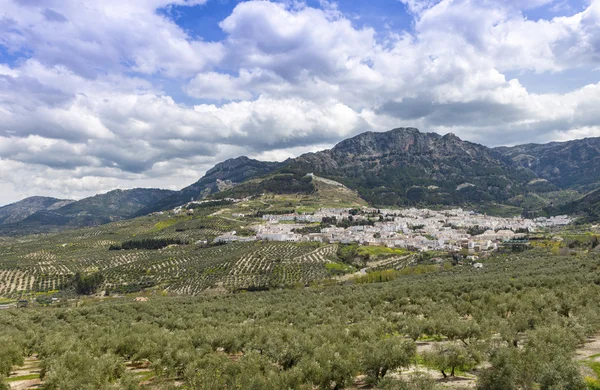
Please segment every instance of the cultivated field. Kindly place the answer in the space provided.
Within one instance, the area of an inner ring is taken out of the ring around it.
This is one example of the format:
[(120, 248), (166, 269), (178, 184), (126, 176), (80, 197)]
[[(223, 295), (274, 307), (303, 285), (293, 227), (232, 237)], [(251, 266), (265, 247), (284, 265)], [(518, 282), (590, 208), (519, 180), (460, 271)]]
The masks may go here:
[[(210, 288), (228, 291), (308, 284), (331, 276), (324, 265), (336, 259), (336, 245), (308, 243), (277, 243), (255, 242), (213, 246), (212, 241), (219, 235), (261, 222), (259, 218), (232, 216), (235, 212), (253, 214), (257, 210), (275, 210), (288, 207), (289, 199), (272, 199), (253, 201), (233, 207), (208, 207), (195, 210), (195, 215), (156, 215), (89, 228), (55, 234), (3, 239), (0, 243), (0, 298), (23, 298), (63, 289), (76, 273), (86, 275), (98, 273), (103, 277), (102, 289), (114, 293), (123, 293), (152, 288), (169, 293), (196, 295)], [(173, 245), (157, 250), (108, 250), (126, 240), (177, 240), (184, 245)], [(310, 203), (307, 199), (300, 208)]]
[[(0, 346), (0, 374), (13, 388), (34, 388), (40, 385), (50, 389), (303, 389), (467, 389), (598, 389), (600, 369), (598, 335), (600, 328), (600, 256), (582, 251), (561, 257), (541, 248), (514, 255), (500, 255), (485, 261), (483, 269), (464, 266), (443, 267), (420, 274), (402, 274), (389, 283), (333, 284), (244, 293), (193, 297), (167, 297), (146, 292), (147, 302), (133, 302), (133, 297), (67, 301), (55, 306), (0, 310)], [(318, 264), (333, 253), (333, 246), (296, 247), (269, 243), (234, 250), (223, 280), (233, 281), (245, 274), (261, 279), (261, 272), (270, 268), (262, 256), (282, 257), (276, 268), (296, 259), (296, 266)], [(175, 287), (193, 294), (196, 282)], [(178, 267), (178, 263), (160, 265)], [(226, 250), (227, 246), (209, 250)]]

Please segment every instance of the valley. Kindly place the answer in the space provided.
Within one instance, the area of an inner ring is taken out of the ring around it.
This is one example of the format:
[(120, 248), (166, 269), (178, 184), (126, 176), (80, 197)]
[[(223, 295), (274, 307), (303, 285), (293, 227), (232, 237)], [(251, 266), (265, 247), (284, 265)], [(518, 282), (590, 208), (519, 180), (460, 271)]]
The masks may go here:
[[(600, 332), (600, 229), (595, 225), (596, 191), (582, 196), (589, 183), (551, 183), (538, 168), (527, 167), (508, 150), (495, 151), (448, 136), (441, 137), (405, 128), (381, 135), (365, 134), (321, 154), (302, 156), (285, 164), (265, 163), (243, 158), (225, 162), (209, 171), (199, 182), (180, 191), (118, 190), (75, 202), (34, 198), (3, 208), (0, 242), (0, 323), (5, 332), (0, 335), (0, 386), (7, 388), (88, 389), (405, 389), (409, 390), (450, 389), (516, 389), (525, 388), (596, 389), (600, 382), (595, 344)], [(487, 166), (468, 165), (471, 154)], [(412, 159), (410, 149), (416, 147), (423, 159)], [(429, 165), (423, 172), (413, 167), (426, 161)]]
[[(286, 195), (268, 194), (237, 199), (230, 198), (196, 201), (162, 212), (94, 227), (52, 234), (10, 238), (0, 244), (0, 295), (7, 298), (34, 299), (42, 293), (50, 298), (72, 289), (75, 275), (96, 275), (101, 278), (94, 290), (103, 291), (105, 295), (150, 291), (162, 294), (200, 295), (208, 291), (230, 292), (310, 285), (331, 279), (340, 274), (371, 270), (372, 263), (390, 257), (385, 250), (362, 256), (356, 251), (357, 245), (409, 253), (412, 259), (428, 253), (438, 253), (434, 267), (441, 267), (445, 261), (462, 261), (473, 264), (500, 251), (512, 250), (517, 246), (530, 246), (528, 239), (532, 235), (548, 240), (560, 236), (560, 231), (572, 221), (566, 216), (530, 219), (519, 217), (494, 217), (454, 208), (436, 210), (422, 209), (378, 209), (367, 207), (357, 195), (343, 186), (313, 176), (308, 183), (317, 187), (315, 193)], [(407, 262), (401, 262), (395, 266), (390, 262), (389, 269), (400, 270)], [(348, 248), (357, 252), (347, 257)]]

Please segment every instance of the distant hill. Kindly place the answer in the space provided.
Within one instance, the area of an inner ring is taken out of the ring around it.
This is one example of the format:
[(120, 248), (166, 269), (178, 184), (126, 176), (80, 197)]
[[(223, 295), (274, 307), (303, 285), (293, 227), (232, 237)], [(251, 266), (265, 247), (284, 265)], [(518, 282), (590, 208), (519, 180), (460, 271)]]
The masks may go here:
[(561, 206), (550, 209), (550, 214), (566, 214), (580, 217), (578, 221), (582, 223), (595, 223), (600, 222), (600, 189), (597, 189), (574, 201)]
[(283, 163), (273, 162), (266, 162), (255, 160), (243, 156), (237, 158), (229, 159), (216, 165), (208, 171), (199, 181), (172, 194), (149, 206), (138, 211), (137, 215), (144, 215), (152, 212), (171, 209), (188, 202), (192, 200), (197, 200), (212, 194), (232, 187), (249, 179), (259, 177), (270, 173), (283, 165)]
[(61, 207), (41, 209), (14, 223), (0, 225), (0, 235), (19, 235), (37, 233), (43, 233), (62, 230), (68, 228), (75, 228), (89, 226), (93, 226), (131, 217), (142, 208), (154, 203), (174, 193), (173, 191), (158, 189), (133, 189), (129, 190), (114, 190), (107, 193), (94, 196), (66, 204)]
[(587, 138), (563, 142), (553, 142), (546, 144), (528, 144), (511, 147), (500, 147), (493, 149), (523, 167), (528, 169), (535, 173), (537, 177), (544, 179), (561, 189), (576, 189), (583, 192), (590, 191), (600, 187), (600, 138)]
[(73, 202), (72, 200), (66, 200), (49, 197), (34, 196), (27, 198), (15, 203), (0, 207), (0, 225), (20, 222), (31, 215), (39, 211), (49, 211), (57, 209)]

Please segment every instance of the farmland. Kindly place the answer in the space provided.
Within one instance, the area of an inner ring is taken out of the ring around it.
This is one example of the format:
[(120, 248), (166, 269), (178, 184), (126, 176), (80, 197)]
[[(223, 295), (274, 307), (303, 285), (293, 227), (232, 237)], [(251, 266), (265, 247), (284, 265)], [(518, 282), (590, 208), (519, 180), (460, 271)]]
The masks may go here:
[[(168, 297), (147, 293), (148, 302), (132, 302), (132, 298), (86, 298), (66, 305), (0, 310), (2, 376), (8, 376), (8, 384), (41, 383), (47, 389), (177, 389), (339, 389), (346, 388), (407, 389), (462, 388), (497, 389), (537, 388), (542, 389), (595, 389), (598, 384), (600, 313), (600, 256), (582, 252), (564, 256), (553, 255), (542, 248), (515, 255), (499, 255), (485, 262), (485, 268), (453, 267), (420, 273), (402, 273), (390, 282), (355, 284), (313, 284), (309, 287), (191, 297)], [(266, 244), (262, 255), (280, 253), (284, 256), (314, 262), (334, 251), (330, 246), (298, 248)], [(245, 255), (237, 259), (239, 272), (228, 274), (233, 279), (245, 273), (261, 276), (247, 266), (256, 255), (255, 249), (246, 248)], [(182, 292), (192, 287), (185, 283), (179, 287)]]
[[(197, 295), (208, 289), (230, 291), (304, 285), (332, 276), (324, 264), (335, 260), (336, 245), (313, 243), (251, 242), (217, 246), (212, 244), (215, 237), (230, 231), (243, 231), (244, 227), (260, 220), (252, 217), (231, 217), (237, 212), (253, 213), (261, 209), (276, 210), (289, 206), (294, 199), (300, 208), (312, 204), (310, 200), (289, 197), (252, 201), (233, 207), (207, 207), (195, 210), (195, 215), (178, 215), (168, 214), (149, 216), (95, 227), (52, 234), (3, 239), (0, 243), (0, 297), (17, 298), (33, 298), (39, 294), (63, 289), (76, 273), (87, 274), (102, 274), (102, 290), (114, 293), (122, 293), (153, 289), (165, 293)], [(170, 245), (158, 250), (110, 250), (128, 242), (151, 242), (176, 242), (182, 245)]]
[[(75, 273), (101, 273), (104, 278), (104, 288), (114, 291), (131, 291), (158, 286), (169, 291), (186, 294), (196, 294), (205, 289), (219, 285), (229, 290), (305, 283), (328, 276), (324, 265), (328, 257), (335, 253), (336, 246), (313, 244), (271, 243), (239, 243), (210, 247), (191, 244), (174, 246), (159, 250), (108, 251), (109, 247), (119, 242), (119, 236), (106, 231), (97, 230), (80, 234), (65, 234), (35, 241), (18, 242), (2, 248), (0, 271), (0, 295), (5, 297), (24, 296), (58, 289)], [(161, 238), (176, 238), (190, 242), (206, 239), (210, 240), (215, 234), (230, 226), (228, 221), (215, 219), (210, 227), (191, 228), (183, 232), (177, 232), (172, 228), (164, 229), (156, 234)], [(190, 226), (190, 221), (182, 221), (183, 226)], [(135, 237), (145, 236), (143, 231)]]
[[(166, 213), (56, 234), (6, 238), (0, 242), (0, 325), (4, 331), (0, 336), (0, 383), (18, 388), (77, 389), (359, 389), (423, 389), (448, 388), (511, 389), (593, 389), (599, 386), (600, 256), (597, 252), (597, 233), (583, 226), (541, 234), (528, 251), (516, 253), (493, 253), (476, 268), (445, 252), (415, 252), (406, 249), (319, 242), (244, 241), (219, 244), (214, 239), (235, 230), (243, 237), (266, 211), (275, 215), (316, 205), (315, 199), (271, 195), (234, 204), (208, 204), (178, 213)], [(16, 307), (26, 299), (28, 307)]]

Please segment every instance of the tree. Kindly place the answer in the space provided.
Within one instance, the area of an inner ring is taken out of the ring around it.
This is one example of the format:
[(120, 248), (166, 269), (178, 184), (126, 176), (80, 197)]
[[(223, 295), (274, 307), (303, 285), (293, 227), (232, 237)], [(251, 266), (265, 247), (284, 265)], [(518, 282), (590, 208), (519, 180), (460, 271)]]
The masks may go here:
[(351, 348), (347, 345), (331, 344), (327, 343), (315, 350), (312, 358), (303, 359), (299, 366), (304, 376), (304, 382), (316, 385), (319, 389), (338, 390), (345, 388), (354, 377), (357, 370), (356, 359)]
[(89, 295), (95, 293), (98, 288), (103, 284), (104, 278), (102, 274), (97, 272), (89, 275), (85, 275), (79, 272), (77, 272), (73, 277), (71, 283), (74, 287), (77, 294), (82, 295)]
[(382, 380), (378, 383), (378, 388), (384, 390), (441, 390), (445, 388), (437, 384), (435, 379), (428, 375), (420, 373), (415, 373), (406, 378), (399, 380), (398, 379), (386, 378)]
[(423, 320), (415, 318), (408, 318), (402, 328), (405, 333), (415, 342), (423, 333)]
[(539, 375), (540, 390), (584, 390), (588, 387), (581, 376), (578, 365), (571, 359), (565, 356), (560, 356), (546, 362), (540, 370)]
[(120, 358), (115, 355), (109, 354), (94, 356), (91, 352), (81, 348), (82, 349), (70, 350), (61, 355), (48, 357), (44, 371), (44, 388), (51, 390), (55, 389), (68, 390), (90, 390), (107, 388), (109, 385), (118, 383), (125, 372), (125, 368)]
[(9, 384), (5, 382), (5, 379), (3, 375), (0, 375), (0, 390), (10, 390), (10, 386)]
[(396, 337), (379, 340), (373, 344), (368, 344), (362, 358), (362, 368), (371, 383), (376, 383), (383, 378), (391, 370), (408, 366), (415, 355), (416, 351), (415, 343), (411, 341), (402, 340)]
[(425, 353), (424, 356), (425, 361), (439, 370), (442, 374), (444, 378), (448, 377), (447, 371), (450, 371), (450, 376), (455, 376), (455, 369), (466, 370), (471, 369), (478, 363), (480, 359), (477, 352), (473, 348), (469, 348), (463, 345), (452, 343), (443, 345), (438, 344), (435, 346), (433, 351)]
[(513, 351), (507, 347), (496, 349), (492, 354), (491, 359), (491, 366), (482, 370), (482, 371), (478, 378), (477, 387), (478, 390), (516, 390), (518, 387), (518, 377), (517, 370), (514, 363), (514, 354), (517, 351)]
[(12, 337), (4, 336), (0, 336), (0, 376), (8, 377), (11, 371), (12, 366), (17, 365), (22, 365), (24, 352), (22, 347), (19, 342), (15, 341)]

